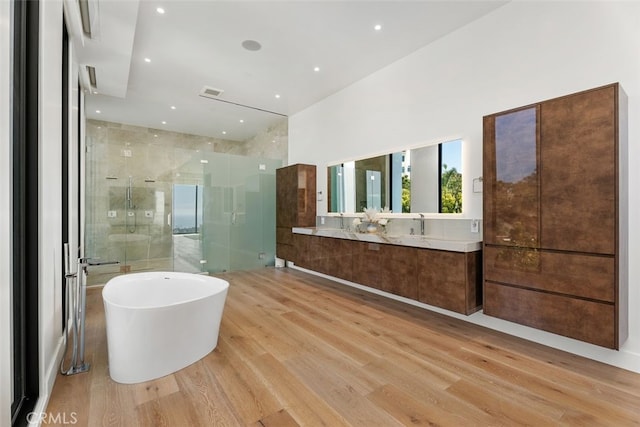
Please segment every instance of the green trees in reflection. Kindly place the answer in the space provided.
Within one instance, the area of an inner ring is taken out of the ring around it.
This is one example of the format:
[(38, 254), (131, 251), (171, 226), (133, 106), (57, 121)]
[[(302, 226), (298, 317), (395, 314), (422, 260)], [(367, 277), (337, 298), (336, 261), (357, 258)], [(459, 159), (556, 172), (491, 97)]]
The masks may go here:
[(462, 174), (457, 171), (455, 167), (448, 169), (447, 165), (443, 164), (443, 169), (441, 175), (441, 213), (462, 213)]

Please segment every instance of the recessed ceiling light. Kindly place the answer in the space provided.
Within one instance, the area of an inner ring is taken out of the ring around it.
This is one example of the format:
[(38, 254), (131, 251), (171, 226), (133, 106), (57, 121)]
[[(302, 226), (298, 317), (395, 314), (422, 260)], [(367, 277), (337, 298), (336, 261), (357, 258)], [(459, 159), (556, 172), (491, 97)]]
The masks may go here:
[(279, 99), (281, 96), (279, 94), (275, 94), (275, 98)]
[(156, 134), (154, 134), (154, 137), (156, 138), (159, 136)]
[(144, 60), (145, 62), (150, 63), (151, 61), (151, 59), (149, 58), (144, 58)]
[(165, 12), (165, 9), (161, 7), (159, 7), (156, 9), (157, 13), (162, 14), (166, 13)]
[(177, 108), (174, 106), (169, 107), (173, 110), (174, 110)]
[(381, 24), (377, 24), (374, 26), (374, 30), (376, 31), (380, 31), (382, 29), (382, 25)]
[(242, 42), (242, 47), (247, 50), (252, 51), (256, 51), (260, 50), (262, 46), (261, 45), (260, 43), (254, 40), (246, 40)]
[(221, 133), (226, 135), (227, 132), (225, 131), (221, 131), (223, 132)]
[(99, 114), (101, 113), (101, 110), (96, 110), (96, 113)]
[(321, 71), (320, 70), (320, 68), (316, 66), (315, 68), (314, 66), (314, 71), (317, 72)]
[(242, 119), (239, 120), (240, 123), (244, 123), (244, 120)]
[(160, 122), (164, 125), (168, 122), (165, 121)]

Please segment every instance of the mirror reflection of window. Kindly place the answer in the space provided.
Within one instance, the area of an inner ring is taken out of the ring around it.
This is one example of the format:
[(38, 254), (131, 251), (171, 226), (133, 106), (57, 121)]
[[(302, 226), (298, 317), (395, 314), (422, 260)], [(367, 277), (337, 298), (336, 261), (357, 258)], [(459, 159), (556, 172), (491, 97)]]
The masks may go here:
[(444, 213), (462, 213), (462, 175), (461, 154), (462, 140), (447, 142), (448, 143), (439, 144), (440, 148), (440, 208), (439, 212)]
[[(329, 185), (329, 212), (344, 212), (349, 213), (362, 212), (365, 207), (375, 207), (379, 209), (389, 207), (392, 213), (462, 213), (462, 140), (455, 140), (438, 144), (345, 163), (328, 167)], [(378, 187), (373, 189), (370, 177), (377, 171)], [(381, 189), (378, 198), (377, 188)]]
[(367, 191), (366, 195), (367, 203), (367, 208), (375, 208), (379, 210), (383, 209), (382, 208), (381, 203), (381, 172), (377, 171), (373, 171), (367, 170), (366, 173)]

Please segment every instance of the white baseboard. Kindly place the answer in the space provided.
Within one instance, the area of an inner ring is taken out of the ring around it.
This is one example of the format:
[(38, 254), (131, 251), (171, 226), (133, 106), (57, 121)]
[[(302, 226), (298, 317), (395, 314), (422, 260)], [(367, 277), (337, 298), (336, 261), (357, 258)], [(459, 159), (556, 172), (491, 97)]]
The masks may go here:
[[(46, 373), (42, 378), (40, 385), (41, 388), (39, 397), (34, 408), (33, 413), (38, 414), (45, 414), (48, 403), (59, 369), (60, 363), (64, 353), (64, 338), (61, 336), (58, 342), (54, 356), (47, 367)], [(33, 416), (29, 422), (29, 427), (39, 427), (42, 423), (43, 416)]]

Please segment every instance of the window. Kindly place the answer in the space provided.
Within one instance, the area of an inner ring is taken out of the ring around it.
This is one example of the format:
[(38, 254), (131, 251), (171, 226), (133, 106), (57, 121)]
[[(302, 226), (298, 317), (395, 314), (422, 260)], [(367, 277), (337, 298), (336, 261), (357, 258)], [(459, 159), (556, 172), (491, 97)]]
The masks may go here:
[(202, 207), (203, 203), (202, 192), (202, 186), (198, 185), (191, 185), (175, 184), (173, 190), (173, 234), (190, 234), (199, 233), (202, 225)]
[(440, 181), (440, 213), (462, 213), (462, 185), (461, 152), (462, 140), (457, 140), (439, 144)]

